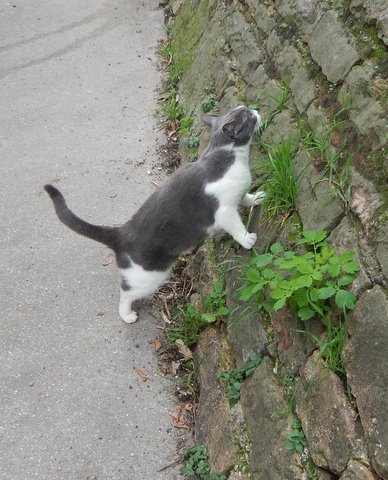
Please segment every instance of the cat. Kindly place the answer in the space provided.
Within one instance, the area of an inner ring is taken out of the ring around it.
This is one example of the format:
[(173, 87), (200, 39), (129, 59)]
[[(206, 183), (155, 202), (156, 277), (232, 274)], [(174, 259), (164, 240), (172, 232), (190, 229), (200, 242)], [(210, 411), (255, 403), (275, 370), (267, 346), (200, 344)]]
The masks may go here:
[(209, 144), (199, 160), (180, 168), (161, 186), (150, 196), (129, 221), (118, 227), (110, 227), (93, 225), (79, 218), (69, 209), (61, 192), (51, 184), (43, 186), (51, 198), (60, 221), (76, 232), (106, 245), (114, 251), (118, 268), (121, 274), (119, 313), (122, 320), (128, 324), (137, 321), (137, 313), (132, 310), (132, 303), (136, 300), (149, 295), (158, 289), (170, 274), (175, 260), (185, 252), (189, 251), (205, 238), (221, 230), (227, 231), (244, 249), (251, 249), (257, 240), (256, 234), (247, 232), (238, 212), (238, 203), (248, 206), (260, 203), (264, 197), (264, 192), (259, 191), (255, 194), (245, 193), (251, 184), (251, 176), (249, 168), (249, 153), (251, 140), (255, 131), (260, 130), (261, 121), (260, 114), (241, 105), (221, 115), (204, 115), (201, 120), (213, 129)]

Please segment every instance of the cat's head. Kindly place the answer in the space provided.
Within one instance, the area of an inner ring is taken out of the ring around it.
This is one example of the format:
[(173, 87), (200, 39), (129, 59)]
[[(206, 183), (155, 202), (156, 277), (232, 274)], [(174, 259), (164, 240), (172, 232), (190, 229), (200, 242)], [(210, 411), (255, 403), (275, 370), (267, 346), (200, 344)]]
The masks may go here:
[(244, 106), (239, 106), (229, 111), (222, 115), (205, 115), (201, 117), (204, 123), (213, 129), (213, 137), (216, 136), (225, 144), (231, 143), (237, 146), (242, 146), (248, 144), (255, 130), (259, 129), (261, 125), (261, 118), (257, 111), (248, 108)]

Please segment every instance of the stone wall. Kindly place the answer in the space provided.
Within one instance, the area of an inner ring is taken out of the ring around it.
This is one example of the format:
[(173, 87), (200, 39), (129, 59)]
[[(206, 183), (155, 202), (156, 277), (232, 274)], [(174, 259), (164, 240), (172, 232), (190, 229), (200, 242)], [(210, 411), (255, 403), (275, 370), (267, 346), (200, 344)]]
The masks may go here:
[[(302, 147), (295, 160), (295, 172), (304, 171), (297, 201), (297, 214), (281, 226), (275, 222), (252, 222), (259, 236), (258, 247), (263, 249), (277, 239), (284, 242), (296, 222), (306, 230), (326, 230), (332, 243), (343, 249), (354, 249), (362, 268), (352, 288), (359, 300), (349, 322), (349, 334), (345, 349), (346, 378), (340, 378), (325, 368), (308, 336), (295, 333), (299, 326), (294, 313), (285, 308), (272, 317), (272, 325), (263, 325), (258, 315), (245, 316), (243, 322), (234, 312), (229, 320), (227, 331), (210, 329), (199, 342), (200, 379), (203, 383), (196, 429), (198, 440), (209, 447), (211, 465), (216, 470), (228, 473), (230, 479), (279, 480), (290, 479), (388, 479), (388, 209), (387, 115), (388, 111), (388, 9), (384, 0), (233, 0), (185, 0), (172, 2), (176, 16), (170, 26), (172, 43), (177, 54), (184, 58), (185, 68), (178, 97), (186, 113), (195, 119), (194, 129), (200, 130), (201, 103), (214, 94), (221, 112), (240, 103), (255, 104), (264, 117), (275, 110), (286, 84), (289, 91), (287, 103), (274, 117), (263, 135), (266, 142), (278, 142), (289, 136), (299, 137), (306, 130), (328, 139), (330, 152), (339, 152), (337, 174), (343, 196), (334, 194), (337, 184), (328, 180), (328, 172), (311, 150)], [(251, 351), (264, 352), (265, 359), (253, 375), (243, 383), (239, 405), (229, 410), (222, 387), (215, 378), (231, 345), (237, 366), (245, 361)], [(292, 429), (292, 416), (283, 413), (289, 410), (289, 388), (280, 381), (286, 373), (294, 378), (294, 412), (300, 419), (308, 447), (302, 456), (283, 447)], [(234, 292), (239, 285), (237, 276), (230, 273), (227, 277), (228, 301), (233, 312), (237, 302)], [(318, 319), (302, 327), (319, 336), (325, 329)], [(310, 389), (313, 376), (315, 388)]]

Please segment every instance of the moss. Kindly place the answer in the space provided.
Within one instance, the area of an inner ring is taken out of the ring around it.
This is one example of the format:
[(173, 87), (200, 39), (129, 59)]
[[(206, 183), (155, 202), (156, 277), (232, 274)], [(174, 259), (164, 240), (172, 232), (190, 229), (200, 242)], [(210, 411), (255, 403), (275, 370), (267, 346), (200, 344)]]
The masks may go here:
[(187, 66), (190, 66), (195, 56), (195, 48), (198, 43), (207, 24), (215, 3), (215, 0), (206, 0), (194, 1), (192, 0), (184, 2), (174, 22), (172, 29), (172, 42), (177, 52), (184, 55), (187, 59)]
[(356, 20), (354, 17), (349, 16), (347, 20), (346, 24), (354, 39), (355, 40), (356, 48), (362, 60), (364, 61), (371, 58), (380, 60), (387, 59), (387, 51), (385, 46), (381, 39), (378, 37), (375, 25), (365, 23), (362, 18)]
[(237, 433), (234, 438), (234, 442), (238, 447), (238, 456), (237, 461), (233, 470), (234, 472), (238, 472), (244, 475), (247, 480), (253, 479), (252, 470), (250, 462), (251, 451), (252, 447), (252, 442), (249, 435), (248, 429), (245, 426), (242, 430)]

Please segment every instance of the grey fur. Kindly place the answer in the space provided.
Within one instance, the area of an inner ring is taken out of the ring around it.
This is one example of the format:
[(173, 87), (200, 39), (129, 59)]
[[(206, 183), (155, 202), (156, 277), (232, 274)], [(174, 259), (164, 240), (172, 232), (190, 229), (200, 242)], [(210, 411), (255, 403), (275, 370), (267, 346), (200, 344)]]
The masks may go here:
[(77, 217), (67, 206), (62, 194), (54, 187), (50, 185), (44, 186), (52, 199), (59, 219), (76, 232), (105, 244), (115, 250), (118, 267), (124, 269), (130, 266), (128, 257), (148, 271), (163, 271), (170, 267), (179, 255), (195, 246), (207, 236), (207, 232), (214, 222), (214, 216), (219, 204), (216, 198), (205, 193), (205, 185), (221, 178), (234, 162), (233, 150), (224, 148), (231, 145), (242, 146), (249, 142), (258, 121), (246, 107), (238, 107), (221, 116), (203, 116), (203, 122), (212, 126), (213, 132), (209, 145), (199, 160), (177, 170), (170, 179), (151, 195), (130, 220), (120, 227), (102, 227), (90, 224)]
[[(247, 231), (238, 213), (237, 207), (241, 196), (249, 185), (250, 177), (248, 162), (249, 144), (253, 133), (260, 121), (260, 115), (244, 107), (238, 107), (221, 116), (204, 116), (203, 121), (212, 127), (213, 133), (208, 147), (198, 161), (180, 169), (172, 175), (168, 181), (152, 194), (129, 221), (119, 227), (109, 227), (93, 225), (79, 218), (69, 209), (61, 192), (51, 185), (46, 185), (45, 189), (53, 201), (58, 218), (70, 228), (80, 234), (106, 244), (115, 252), (117, 264), (122, 276), (119, 310), (121, 318), (129, 324), (137, 320), (137, 314), (132, 309), (132, 303), (136, 300), (152, 293), (168, 276), (174, 262), (178, 256), (195, 246), (211, 232), (224, 227), (244, 248), (251, 248), (256, 240), (256, 234)], [(245, 195), (243, 203), (250, 205), (263, 195), (261, 191), (258, 195)]]

